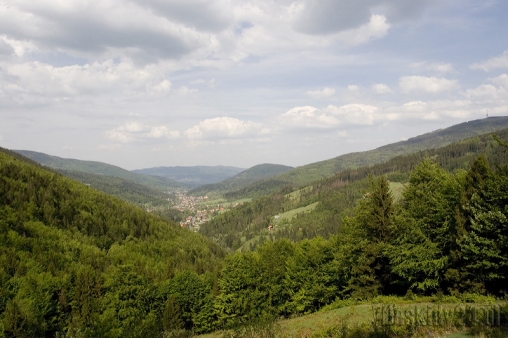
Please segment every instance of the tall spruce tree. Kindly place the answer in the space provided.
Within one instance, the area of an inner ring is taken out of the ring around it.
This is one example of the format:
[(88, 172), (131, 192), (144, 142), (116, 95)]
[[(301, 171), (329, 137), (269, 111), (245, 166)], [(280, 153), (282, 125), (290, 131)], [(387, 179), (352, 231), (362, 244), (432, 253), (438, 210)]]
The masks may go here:
[[(388, 258), (385, 252), (391, 236), (392, 220), (394, 211), (393, 196), (389, 188), (389, 183), (386, 177), (382, 176), (377, 178), (371, 177), (369, 189), (356, 207), (354, 217), (344, 219), (343, 231), (338, 234), (338, 255), (336, 259), (342, 267), (339, 271), (349, 277), (348, 286), (345, 291), (355, 298), (364, 298), (390, 292), (391, 271)], [(344, 263), (352, 264), (350, 269), (343, 267)]]
[(460, 267), (459, 272), (460, 280), (459, 289), (483, 293), (491, 293), (498, 294), (507, 293), (506, 284), (508, 276), (505, 272), (508, 270), (508, 172), (507, 166), (499, 168), (496, 173), (491, 172), (485, 158), (479, 157), (475, 162), (468, 173), (468, 179), (463, 191), (464, 204), (461, 209), (463, 218), (463, 230), (458, 240)]
[(442, 288), (443, 276), (449, 265), (449, 256), (454, 244), (455, 225), (454, 212), (459, 199), (460, 185), (454, 175), (448, 173), (430, 160), (426, 159), (412, 170), (410, 175), (409, 184), (404, 191), (400, 209), (397, 214), (396, 231), (392, 243), (387, 252), (392, 265), (393, 272), (399, 276), (398, 283), (412, 290), (422, 293), (433, 293)]

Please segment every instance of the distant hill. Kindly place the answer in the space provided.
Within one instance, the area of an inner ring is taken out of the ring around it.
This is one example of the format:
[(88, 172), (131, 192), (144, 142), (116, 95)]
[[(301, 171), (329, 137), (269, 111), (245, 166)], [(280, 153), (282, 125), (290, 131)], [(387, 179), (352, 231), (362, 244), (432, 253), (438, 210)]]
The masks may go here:
[(131, 181), (157, 190), (162, 191), (185, 187), (185, 185), (165, 177), (159, 177), (135, 173), (121, 168), (117, 166), (95, 161), (86, 161), (74, 159), (68, 159), (37, 152), (25, 150), (13, 150), (16, 152), (32, 160), (45, 166), (59, 170), (75, 171), (100, 175), (115, 177)]
[(168, 205), (168, 199), (173, 202), (175, 202), (177, 198), (174, 194), (169, 194), (153, 188), (125, 179), (115, 177), (75, 171), (57, 169), (58, 172), (70, 178), (74, 179), (91, 187), (129, 202), (142, 207), (149, 208), (164, 205)]
[[(479, 155), (485, 155), (491, 168), (496, 168), (500, 164), (506, 163), (507, 157), (506, 149), (497, 143), (490, 132), (441, 147), (397, 156), (378, 164), (340, 171), (329, 177), (309, 183), (306, 187), (298, 189), (285, 187), (267, 196), (260, 197), (244, 203), (232, 210), (219, 215), (201, 226), (200, 233), (209, 237), (224, 247), (234, 250), (251, 250), (267, 239), (280, 239), (284, 238), (294, 241), (320, 236), (327, 238), (337, 233), (342, 224), (342, 218), (349, 215), (353, 208), (364, 195), (369, 185), (369, 176), (385, 175), (390, 182), (390, 187), (397, 200), (409, 179), (411, 171), (425, 159), (430, 159), (447, 171), (453, 173), (459, 170), (468, 170)], [(504, 142), (508, 142), (508, 128), (496, 131), (497, 136)], [(272, 230), (267, 229), (269, 225), (273, 226)]]
[(169, 178), (190, 187), (196, 187), (208, 184), (211, 184), (219, 182), (229, 178), (245, 170), (244, 168), (240, 168), (228, 166), (173, 166), (171, 167), (158, 167), (135, 170), (131, 172), (142, 174), (162, 177)]
[(263, 179), (269, 177), (291, 170), (293, 167), (275, 164), (261, 164), (252, 167), (232, 177), (215, 184), (204, 185), (190, 191), (189, 194), (196, 195), (202, 195), (219, 194), (227, 191), (236, 190)]
[(331, 159), (302, 166), (267, 179), (262, 180), (234, 191), (230, 191), (224, 194), (224, 198), (233, 199), (262, 196), (288, 185), (299, 186), (328, 177), (342, 170), (359, 168), (384, 162), (396, 156), (441, 147), (475, 136), (496, 131), (508, 127), (508, 117), (492, 117), (466, 122), (428, 133), (403, 141), (383, 146), (373, 150), (346, 154)]

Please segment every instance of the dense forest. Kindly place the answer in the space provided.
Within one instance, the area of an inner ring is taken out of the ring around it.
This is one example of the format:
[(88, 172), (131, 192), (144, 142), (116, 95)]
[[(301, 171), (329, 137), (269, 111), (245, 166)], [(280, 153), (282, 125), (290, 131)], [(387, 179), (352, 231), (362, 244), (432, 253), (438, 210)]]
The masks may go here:
[(195, 328), (198, 332), (203, 325), (198, 325), (201, 307), (214, 290), (224, 253), (221, 248), (200, 236), (185, 230), (169, 221), (150, 214), (141, 209), (66, 178), (59, 174), (39, 167), (0, 152), (0, 335), (18, 337), (77, 336), (123, 337), (128, 336), (160, 336), (171, 327), (172, 315), (176, 307), (181, 314), (182, 328)]
[[(200, 232), (218, 242), (221, 246), (235, 250), (240, 249), (254, 249), (256, 245), (266, 239), (288, 239), (295, 241), (321, 236), (327, 238), (337, 233), (345, 216), (350, 216), (359, 199), (362, 198), (369, 184), (368, 176), (385, 175), (392, 184), (399, 183), (400, 188), (407, 184), (411, 170), (425, 159), (430, 159), (447, 171), (454, 172), (468, 169), (480, 154), (484, 154), (491, 168), (504, 161), (504, 148), (494, 140), (491, 134), (485, 134), (443, 147), (395, 157), (384, 163), (351, 170), (345, 170), (325, 179), (319, 180), (300, 187), (287, 186), (272, 195), (256, 199), (222, 215), (201, 226)], [(284, 221), (278, 224), (272, 231), (268, 231), (268, 226), (275, 224), (274, 216), (292, 210), (318, 202), (312, 211), (298, 214), (288, 222)], [(508, 141), (508, 128), (497, 132), (500, 140)]]
[(492, 168), (481, 154), (467, 169), (451, 173), (429, 159), (422, 160), (410, 173), (407, 186), (399, 200), (395, 201), (385, 176), (369, 177), (367, 189), (354, 208), (350, 216), (344, 217), (342, 227), (328, 239), (317, 237), (293, 243), (286, 239), (265, 242), (254, 251), (238, 252), (227, 257), (219, 284), (220, 290), (217, 300), (220, 326), (234, 326), (268, 314), (285, 317), (315, 311), (337, 299), (366, 300), (379, 295), (430, 295), (438, 293), (452, 295), (471, 293), (504, 296), (508, 285), (508, 194), (508, 168), (505, 162)]
[[(506, 136), (500, 133), (501, 138), (484, 137), (430, 152), (394, 159), (386, 168), (398, 164), (394, 170), (386, 171), (382, 167), (342, 173), (295, 191), (288, 187), (271, 196), (256, 200), (215, 219), (227, 225), (249, 226), (272, 222), (271, 217), (286, 208), (318, 202), (314, 213), (322, 218), (308, 235), (300, 224), (290, 225), (282, 229), (297, 230), (292, 242), (290, 233), (274, 232), (251, 251), (229, 253), (201, 235), (184, 230), (170, 221), (18, 158), (13, 158), (6, 150), (0, 153), (0, 335), (10, 337), (82, 336), (93, 337), (140, 337), (187, 336), (238, 327), (260, 319), (296, 316), (316, 311), (338, 300), (367, 300), (378, 295), (440, 294), (455, 295), (470, 293), (504, 296), (508, 285), (508, 166)], [(399, 197), (393, 195), (388, 178), (407, 181)], [(311, 222), (309, 213), (292, 220)], [(333, 224), (323, 231), (320, 225)], [(223, 230), (225, 242), (229, 231)]]

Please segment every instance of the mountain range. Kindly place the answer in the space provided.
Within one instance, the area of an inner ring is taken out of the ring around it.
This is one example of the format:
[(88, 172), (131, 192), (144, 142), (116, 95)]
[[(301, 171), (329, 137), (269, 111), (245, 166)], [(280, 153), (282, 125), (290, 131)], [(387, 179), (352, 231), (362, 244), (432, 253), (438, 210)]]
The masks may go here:
[[(508, 132), (505, 119), (484, 119), (438, 131), (366, 152), (350, 154), (307, 166), (319, 173), (317, 180), (310, 181), (304, 170), (299, 182), (276, 189), (267, 178), (277, 171), (276, 178), (301, 169), (269, 164), (255, 166), (213, 186), (223, 190), (249, 184), (274, 192), (217, 213), (195, 233), (166, 219), (69, 179), (66, 175), (83, 175), (82, 181), (105, 179), (101, 184), (123, 190), (121, 183), (134, 182), (111, 174), (126, 175), (123, 169), (100, 163), (82, 162), (23, 151), (35, 158), (50, 161), (68, 169), (42, 166), (18, 153), (0, 148), (0, 296), (0, 337), (54, 337), (59, 336), (114, 337), (187, 337), (232, 328), (222, 336), (240, 336), (243, 325), (261, 326), (255, 322), (270, 313), (278, 318), (291, 318), (329, 308), (338, 308), (377, 296), (390, 298), (394, 295), (413, 301), (414, 290), (426, 296), (438, 293), (438, 301), (459, 299), (503, 297), (506, 284), (507, 240)], [(340, 334), (336, 332), (321, 332), (319, 336)], [(146, 175), (150, 180), (171, 179)], [(342, 168), (324, 178), (325, 172)], [(275, 332), (263, 332), (264, 336), (274, 336)], [(245, 336), (260, 336), (252, 331)]]
[(245, 170), (244, 168), (241, 168), (229, 166), (174, 166), (170, 167), (157, 167), (134, 170), (131, 172), (142, 174), (161, 177), (168, 178), (190, 187), (196, 187), (208, 184), (216, 183), (227, 179)]
[(373, 150), (346, 154), (330, 159), (294, 168), (288, 166), (273, 164), (260, 164), (247, 169), (228, 166), (181, 166), (148, 168), (129, 171), (116, 166), (100, 162), (67, 159), (32, 151), (18, 150), (17, 152), (45, 166), (53, 168), (70, 177), (111, 194), (120, 195), (113, 187), (128, 187), (130, 202), (145, 202), (162, 198), (155, 192), (161, 192), (191, 189), (189, 194), (218, 196), (231, 200), (263, 196), (287, 186), (298, 187), (314, 181), (326, 178), (340, 171), (381, 163), (396, 156), (445, 146), (461, 140), (508, 127), (508, 116), (501, 117), (492, 117), (466, 122), (411, 138), (407, 140), (383, 146)]
[(269, 194), (285, 186), (293, 186), (297, 187), (332, 175), (343, 170), (357, 168), (381, 163), (399, 155), (408, 154), (424, 150), (442, 147), (461, 140), (479, 135), (496, 131), (508, 127), (508, 116), (500, 116), (481, 119), (466, 122), (411, 138), (407, 140), (383, 146), (372, 150), (341, 155), (334, 158), (298, 167), (280, 174), (259, 181), (235, 190), (221, 193), (228, 199), (238, 199)]
[(271, 164), (261, 164), (252, 167), (230, 178), (228, 178), (218, 183), (204, 185), (189, 191), (189, 194), (196, 195), (212, 195), (240, 189), (244, 187), (259, 181), (265, 178), (269, 178), (293, 169), (293, 167), (283, 165)]

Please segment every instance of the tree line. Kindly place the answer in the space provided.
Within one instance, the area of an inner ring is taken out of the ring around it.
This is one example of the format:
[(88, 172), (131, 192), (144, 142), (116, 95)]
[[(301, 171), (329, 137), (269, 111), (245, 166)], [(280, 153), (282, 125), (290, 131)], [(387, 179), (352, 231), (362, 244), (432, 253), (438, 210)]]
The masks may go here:
[[(425, 159), (430, 159), (449, 172), (468, 169), (479, 154), (484, 154), (491, 167), (503, 161), (503, 147), (493, 139), (491, 134), (485, 134), (443, 147), (395, 157), (385, 163), (341, 171), (328, 178), (316, 181), (298, 188), (287, 186), (271, 195), (255, 199), (201, 226), (200, 232), (226, 248), (234, 250), (244, 247), (248, 241), (253, 249), (265, 239), (288, 239), (295, 241), (321, 236), (327, 239), (336, 233), (342, 225), (343, 218), (353, 213), (354, 206), (369, 184), (368, 175), (385, 175), (390, 182), (408, 183), (410, 171)], [(283, 223), (271, 233), (266, 228), (273, 223), (275, 215), (297, 208), (315, 203), (319, 203), (313, 211), (299, 214), (289, 222)], [(498, 132), (500, 140), (508, 140), (508, 128)], [(289, 198), (289, 192), (299, 191), (297, 198)]]

